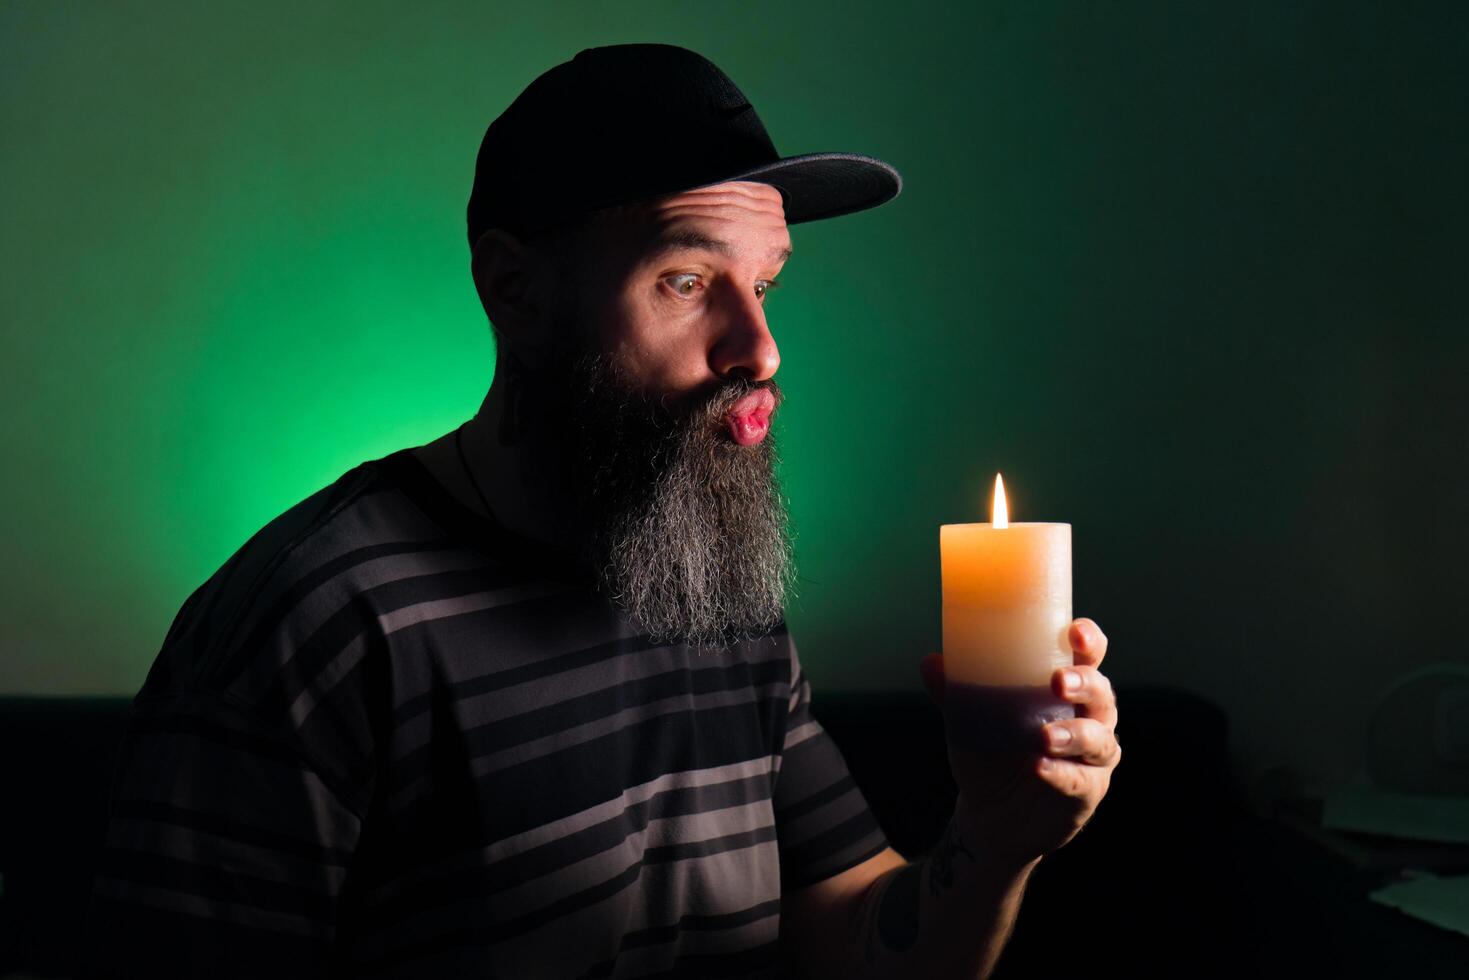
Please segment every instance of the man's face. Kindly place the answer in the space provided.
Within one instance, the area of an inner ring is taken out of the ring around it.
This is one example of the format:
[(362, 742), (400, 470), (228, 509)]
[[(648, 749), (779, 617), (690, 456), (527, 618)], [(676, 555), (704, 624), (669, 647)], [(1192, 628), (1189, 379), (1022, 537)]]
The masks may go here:
[(779, 191), (765, 184), (729, 183), (660, 199), (592, 224), (585, 235), (582, 266), (553, 327), (576, 341), (550, 373), (547, 395), (565, 408), (553, 434), (563, 447), (584, 554), (608, 593), (656, 635), (698, 644), (715, 644), (753, 633), (780, 620), (793, 572), (784, 503), (775, 479), (776, 453), (768, 423), (782, 396), (773, 379), (780, 358), (765, 318), (764, 298), (791, 249)]
[(593, 227), (588, 244), (593, 259), (585, 287), (598, 301), (586, 312), (590, 343), (612, 353), (642, 390), (678, 404), (710, 395), (727, 379), (740, 374), (757, 383), (771, 379), (779, 365), (778, 349), (765, 320), (765, 296), (791, 251), (780, 192), (768, 185), (750, 182), (731, 182), (667, 197)]

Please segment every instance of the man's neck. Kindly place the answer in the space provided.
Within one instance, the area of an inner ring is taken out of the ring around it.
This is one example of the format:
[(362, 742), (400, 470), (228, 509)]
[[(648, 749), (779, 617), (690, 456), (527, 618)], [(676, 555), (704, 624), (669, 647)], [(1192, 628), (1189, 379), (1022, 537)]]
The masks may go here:
[(445, 489), (474, 514), (490, 518), (514, 533), (560, 550), (574, 551), (569, 523), (564, 517), (564, 495), (545, 477), (538, 479), (532, 460), (548, 458), (546, 448), (533, 443), (524, 432), (505, 432), (511, 440), (503, 443), (501, 437), (507, 421), (506, 390), (497, 379), (476, 416), (454, 431), (411, 450)]

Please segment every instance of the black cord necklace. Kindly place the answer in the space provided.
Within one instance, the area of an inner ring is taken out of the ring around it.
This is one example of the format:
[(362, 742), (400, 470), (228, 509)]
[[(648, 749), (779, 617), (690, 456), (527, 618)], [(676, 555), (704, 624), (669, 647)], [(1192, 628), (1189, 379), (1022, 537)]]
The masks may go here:
[(469, 423), (467, 419), (455, 432), (455, 441), (461, 461), (471, 483), (474, 487), (489, 519), (493, 520), (493, 511), (469, 464), (462, 442), (462, 428)]

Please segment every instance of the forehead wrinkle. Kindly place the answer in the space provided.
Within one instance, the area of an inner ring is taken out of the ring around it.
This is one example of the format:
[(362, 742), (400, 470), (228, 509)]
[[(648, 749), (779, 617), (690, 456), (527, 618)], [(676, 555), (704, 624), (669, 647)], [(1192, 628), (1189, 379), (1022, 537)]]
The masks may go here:
[[(739, 251), (733, 244), (698, 227), (687, 219), (701, 219), (724, 224), (734, 221), (727, 209), (691, 203), (669, 205), (659, 208), (653, 218), (648, 238), (650, 250), (656, 254), (677, 250), (704, 250), (737, 260)], [(785, 228), (783, 213), (777, 209), (759, 209), (742, 207), (738, 210), (749, 212), (772, 230)], [(788, 245), (777, 245), (768, 250), (769, 260), (783, 262), (791, 256), (793, 249)], [(767, 220), (778, 214), (779, 218), (775, 221)]]
[(783, 208), (784, 199), (780, 190), (773, 185), (760, 182), (741, 182), (737, 181), (710, 185), (668, 195), (669, 202), (685, 202), (693, 199), (712, 200), (722, 202), (739, 202), (747, 206), (763, 204)]
[(663, 202), (654, 208), (659, 220), (671, 222), (681, 217), (704, 217), (728, 220), (729, 212), (733, 211), (747, 214), (773, 226), (777, 224), (785, 226), (784, 204), (778, 197), (773, 200), (732, 194), (728, 195), (702, 195), (700, 199), (692, 199), (693, 194)]
[[(686, 227), (680, 228), (676, 227), (656, 235), (651, 246), (652, 254), (656, 256), (672, 251), (711, 251), (732, 259), (738, 259), (740, 253), (731, 243), (707, 235), (695, 229)], [(784, 262), (794, 253), (790, 246), (778, 246), (771, 249), (767, 254), (772, 261)]]

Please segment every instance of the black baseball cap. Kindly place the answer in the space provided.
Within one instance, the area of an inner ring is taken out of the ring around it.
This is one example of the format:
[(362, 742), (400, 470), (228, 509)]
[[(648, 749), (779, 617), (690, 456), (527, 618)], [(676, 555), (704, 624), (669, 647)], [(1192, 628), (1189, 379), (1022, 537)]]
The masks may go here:
[(900, 173), (885, 161), (855, 153), (823, 152), (781, 157), (748, 99), (720, 68), (699, 54), (675, 45), (640, 43), (589, 48), (538, 76), (488, 128), (480, 147), (466, 216), (471, 250), (485, 229), (500, 227), (523, 239), (597, 210), (733, 180), (767, 183), (781, 192), (787, 225), (842, 215), (874, 207), (897, 197), (902, 185)]

